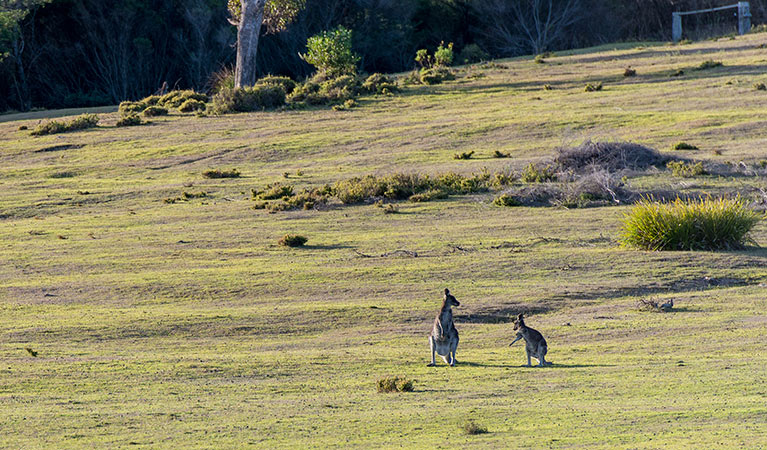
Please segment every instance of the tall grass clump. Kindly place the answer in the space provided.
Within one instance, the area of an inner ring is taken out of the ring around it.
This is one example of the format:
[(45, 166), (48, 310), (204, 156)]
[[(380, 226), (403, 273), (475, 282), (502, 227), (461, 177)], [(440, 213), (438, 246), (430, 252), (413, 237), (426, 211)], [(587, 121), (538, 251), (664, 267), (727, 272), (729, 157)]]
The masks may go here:
[(741, 198), (730, 199), (705, 197), (691, 200), (683, 200), (679, 198), (669, 203), (662, 203), (650, 198), (641, 199), (626, 216), (622, 231), (622, 243), (627, 246), (650, 250), (722, 250), (742, 248), (749, 239), (748, 234), (761, 219), (762, 215), (749, 208)]
[(394, 376), (388, 376), (379, 379), (376, 384), (377, 390), (379, 393), (402, 392), (412, 392), (414, 389), (414, 381), (404, 377)]

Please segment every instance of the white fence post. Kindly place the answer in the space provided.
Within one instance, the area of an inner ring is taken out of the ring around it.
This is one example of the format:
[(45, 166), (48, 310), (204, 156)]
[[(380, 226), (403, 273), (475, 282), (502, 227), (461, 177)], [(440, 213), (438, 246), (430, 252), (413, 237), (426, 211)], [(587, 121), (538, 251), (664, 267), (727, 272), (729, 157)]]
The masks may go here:
[(745, 1), (738, 2), (738, 31), (740, 35), (743, 35), (750, 31), (751, 25), (751, 19), (750, 7), (749, 2)]
[(682, 36), (682, 22), (680, 13), (674, 12), (672, 15), (672, 39), (675, 43), (680, 41)]

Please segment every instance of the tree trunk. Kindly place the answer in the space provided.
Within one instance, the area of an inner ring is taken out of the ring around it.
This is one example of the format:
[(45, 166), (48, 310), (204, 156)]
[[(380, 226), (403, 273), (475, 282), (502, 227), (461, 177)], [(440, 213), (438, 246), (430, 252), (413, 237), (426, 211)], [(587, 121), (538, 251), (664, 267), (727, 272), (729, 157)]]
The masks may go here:
[(264, 8), (266, 0), (241, 0), (241, 15), (238, 26), (237, 55), (234, 87), (253, 86), (256, 82), (256, 60), (257, 50), (264, 13)]

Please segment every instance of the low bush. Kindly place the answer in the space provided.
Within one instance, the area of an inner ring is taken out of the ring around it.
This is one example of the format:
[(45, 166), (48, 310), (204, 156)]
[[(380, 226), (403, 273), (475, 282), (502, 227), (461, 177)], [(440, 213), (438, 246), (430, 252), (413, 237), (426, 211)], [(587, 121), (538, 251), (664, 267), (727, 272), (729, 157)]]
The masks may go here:
[(449, 194), (445, 191), (440, 189), (432, 189), (422, 193), (414, 194), (409, 197), (409, 201), (416, 203), (421, 202), (427, 202), (435, 200), (444, 199), (448, 198)]
[(182, 103), (178, 108), (180, 112), (187, 113), (198, 111), (203, 111), (207, 108), (205, 102), (193, 99), (189, 99)]
[(584, 89), (585, 92), (590, 92), (601, 91), (603, 88), (603, 83), (599, 82), (594, 84), (590, 83), (587, 83)]
[(202, 173), (203, 177), (210, 179), (233, 178), (239, 178), (241, 174), (237, 169), (226, 170), (216, 169), (212, 169), (206, 171)]
[(562, 147), (558, 149), (555, 163), (560, 171), (591, 172), (596, 168), (603, 169), (614, 172), (626, 169), (633, 170), (642, 170), (665, 163), (669, 158), (648, 147), (628, 142), (598, 142), (586, 141), (580, 145), (572, 147)]
[(312, 78), (296, 88), (287, 99), (288, 102), (296, 104), (321, 105), (335, 104), (342, 103), (356, 96), (360, 89), (359, 80), (354, 75), (345, 75), (328, 79), (321, 75)]
[(697, 146), (689, 144), (685, 142), (679, 142), (673, 145), (672, 146), (672, 150), (696, 150), (700, 149)]
[(143, 110), (143, 115), (147, 117), (163, 116), (168, 114), (168, 109), (163, 107), (157, 106), (149, 106)]
[(53, 120), (38, 126), (30, 133), (36, 136), (62, 133), (86, 129), (96, 127), (99, 121), (98, 115), (93, 114), (84, 114), (73, 119), (67, 122), (64, 122)]
[(399, 89), (395, 81), (391, 78), (379, 73), (374, 73), (367, 78), (361, 85), (362, 91), (373, 94), (386, 94), (398, 91)]
[(256, 82), (256, 86), (272, 85), (276, 85), (281, 86), (286, 94), (291, 94), (298, 84), (295, 81), (288, 77), (268, 75), (260, 79)]
[(683, 161), (669, 161), (667, 164), (667, 168), (671, 169), (673, 177), (683, 177), (688, 178), (707, 174), (702, 162), (694, 163), (687, 163)]
[(419, 80), (421, 84), (430, 85), (439, 84), (445, 81), (454, 80), (456, 76), (446, 67), (438, 66), (431, 68), (422, 68), (419, 73)]
[(468, 152), (463, 152), (454, 154), (453, 159), (460, 160), (466, 160), (471, 159), (475, 152), (474, 151), (470, 151)]
[(689, 200), (677, 199), (670, 203), (660, 203), (651, 198), (646, 198), (637, 203), (625, 217), (622, 232), (622, 241), (623, 245), (649, 250), (722, 250), (742, 248), (749, 240), (749, 232), (764, 216), (752, 210), (739, 197), (734, 199), (715, 199), (708, 197)]
[(470, 435), (476, 435), (488, 433), (487, 428), (477, 424), (473, 421), (469, 421), (461, 426), (461, 428), (465, 434)]
[(377, 392), (381, 393), (402, 392), (412, 392), (414, 389), (414, 381), (403, 377), (395, 376), (393, 377), (384, 377), (379, 379), (376, 384)]
[(767, 84), (760, 82), (758, 82), (754, 84), (754, 88), (759, 91), (763, 91), (767, 90)]
[(285, 92), (282, 86), (277, 84), (264, 84), (251, 87), (237, 88), (223, 88), (213, 96), (211, 110), (216, 114), (223, 114), (239, 112), (249, 112), (276, 108), (285, 104), (286, 98)]
[(457, 57), (457, 61), (461, 64), (470, 64), (477, 63), (488, 60), (491, 56), (476, 44), (469, 44), (462, 49)]
[(148, 105), (142, 101), (137, 102), (125, 101), (119, 104), (118, 108), (118, 112), (121, 116), (125, 116), (131, 114), (136, 114), (140, 113), (146, 109)]
[(502, 194), (495, 198), (493, 202), (496, 206), (511, 207), (522, 206), (522, 203), (516, 196), (508, 194)]
[(682, 76), (684, 75), (684, 71), (681, 69), (679, 69), (670, 74), (670, 77), (677, 77)]
[[(491, 175), (486, 172), (466, 176), (451, 172), (432, 177), (415, 174), (396, 174), (384, 177), (378, 177), (371, 175), (363, 177), (357, 177), (335, 183), (332, 188), (332, 194), (345, 204), (354, 204), (373, 200), (381, 197), (393, 200), (400, 200), (407, 199), (416, 194), (420, 194), (430, 191), (440, 191), (448, 195), (463, 195), (471, 193), (487, 191), (491, 181)], [(419, 197), (419, 201), (428, 201), (429, 196)]]
[(132, 113), (122, 117), (116, 124), (117, 127), (134, 126), (142, 125), (144, 123), (139, 115), (134, 113)]
[(300, 235), (295, 235), (287, 234), (278, 240), (278, 244), (282, 246), (295, 247), (300, 247), (304, 245), (309, 240), (305, 237)]
[(631, 68), (632, 67), (626, 67), (623, 74), (624, 77), (632, 77), (636, 76), (637, 73), (636, 70)]
[(521, 177), (522, 181), (529, 183), (541, 183), (556, 180), (556, 175), (550, 166), (539, 166), (531, 162), (523, 171)]
[(205, 102), (209, 100), (208, 96), (204, 94), (195, 92), (191, 90), (175, 90), (166, 94), (159, 98), (156, 104), (160, 106), (177, 108), (189, 99)]
[(510, 153), (505, 153), (498, 150), (495, 150), (493, 156), (495, 158), (508, 158), (511, 156)]
[(724, 66), (722, 65), (724, 64), (720, 61), (707, 60), (699, 64), (696, 68), (698, 70), (705, 70), (720, 67)]

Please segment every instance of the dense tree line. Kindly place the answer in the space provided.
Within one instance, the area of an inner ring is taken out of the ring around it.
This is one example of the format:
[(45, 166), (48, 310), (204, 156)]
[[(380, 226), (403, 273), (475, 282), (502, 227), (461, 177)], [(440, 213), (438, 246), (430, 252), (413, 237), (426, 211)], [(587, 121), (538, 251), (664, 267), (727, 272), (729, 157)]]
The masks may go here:
[[(0, 0), (0, 110), (46, 107), (51, 108), (110, 104), (151, 94), (162, 86), (206, 90), (210, 85), (213, 74), (234, 63), (236, 30), (230, 23), (226, 0)], [(273, 73), (299, 78), (308, 75), (312, 68), (298, 56), (305, 51), (308, 37), (341, 24), (354, 31), (354, 49), (360, 56), (361, 69), (370, 72), (392, 72), (413, 69), (413, 57), (419, 48), (435, 48), (441, 41), (454, 42), (457, 51), (473, 43), (494, 57), (536, 53), (622, 40), (650, 39), (669, 40), (671, 12), (729, 4), (732, 0), (306, 0), (306, 6), (284, 32), (263, 35), (258, 47), (257, 68), (259, 74)], [(734, 30), (736, 23), (730, 12), (689, 19), (688, 30), (724, 23)], [(753, 23), (761, 23), (766, 11), (762, 1), (751, 1)]]

